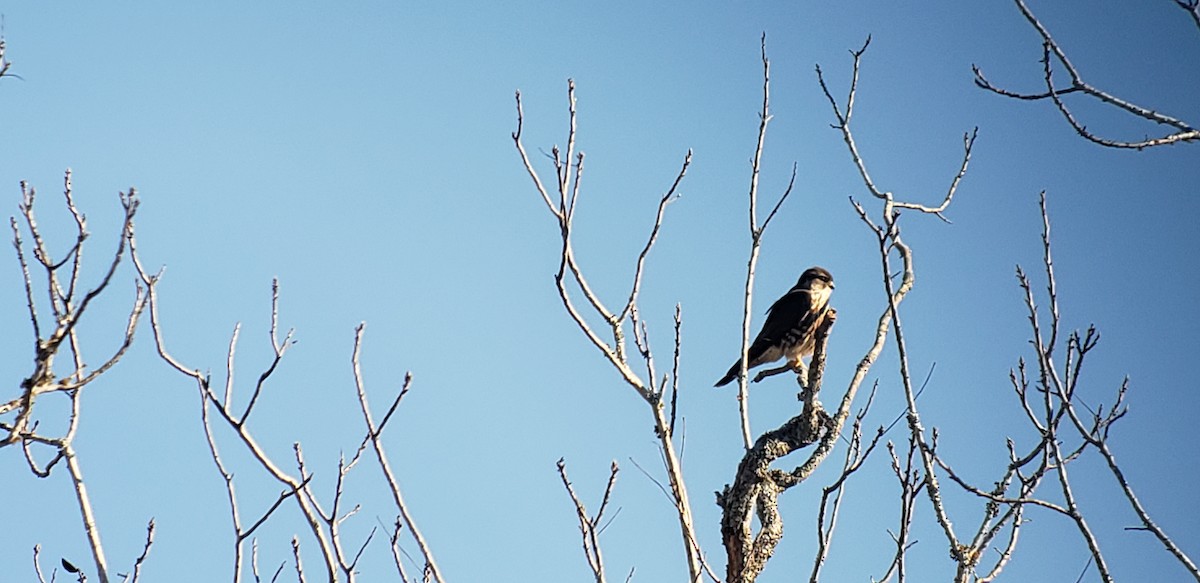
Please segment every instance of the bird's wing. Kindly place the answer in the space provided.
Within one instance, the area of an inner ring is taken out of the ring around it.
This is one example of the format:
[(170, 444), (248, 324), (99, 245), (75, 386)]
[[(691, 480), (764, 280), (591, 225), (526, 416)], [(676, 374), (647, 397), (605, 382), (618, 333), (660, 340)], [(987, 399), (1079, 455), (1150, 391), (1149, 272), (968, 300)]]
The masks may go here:
[(755, 344), (759, 344), (760, 340), (767, 345), (778, 343), (790, 331), (794, 329), (805, 329), (811, 327), (817, 316), (813, 309), (811, 296), (807, 290), (793, 289), (776, 301), (767, 311), (767, 318), (759, 334), (755, 340)]
[[(785, 336), (796, 330), (812, 330), (821, 314), (813, 309), (811, 294), (807, 290), (793, 289), (773, 303), (767, 311), (767, 318), (760, 331), (750, 346), (748, 352), (748, 369), (779, 358), (779, 352), (772, 353), (771, 349), (779, 347)], [(735, 361), (726, 374), (715, 386), (722, 386), (735, 378), (740, 368), (740, 359)]]

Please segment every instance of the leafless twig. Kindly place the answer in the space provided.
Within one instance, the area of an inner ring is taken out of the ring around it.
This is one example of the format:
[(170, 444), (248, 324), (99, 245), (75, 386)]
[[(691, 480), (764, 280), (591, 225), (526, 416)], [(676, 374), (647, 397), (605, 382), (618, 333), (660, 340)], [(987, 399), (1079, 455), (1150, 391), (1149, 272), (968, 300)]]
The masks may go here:
[[(670, 484), (671, 496), (677, 514), (691, 581), (698, 581), (705, 571), (703, 555), (697, 543), (690, 504), (674, 439), (672, 419), (675, 411), (674, 405), (666, 412), (666, 393), (677, 381), (657, 376), (645, 324), (638, 311), (637, 305), (646, 259), (657, 238), (663, 222), (666, 206), (677, 197), (678, 189), (691, 163), (691, 151), (687, 154), (671, 185), (660, 198), (650, 234), (636, 260), (630, 292), (619, 310), (609, 309), (589, 285), (574, 253), (571, 235), (584, 167), (584, 154), (576, 152), (577, 129), (575, 83), (568, 79), (568, 100), (569, 126), (565, 153), (556, 146), (550, 151), (557, 181), (553, 198), (531, 162), (522, 141), (524, 119), (520, 92), (516, 92), (517, 128), (511, 135), (523, 165), (547, 208), (556, 220), (561, 239), (559, 268), (555, 280), (559, 297), (569, 315), (580, 330), (616, 370), (621, 377), (648, 405), (654, 420), (654, 428)], [(636, 347), (646, 366), (647, 375), (644, 380), (630, 365), (626, 344), (625, 322), (631, 325)], [(605, 341), (588, 320), (597, 317), (603, 321), (612, 340)], [(594, 314), (585, 316), (577, 304), (576, 294), (581, 295)]]
[(33, 563), (36, 575), (39, 583), (46, 583), (44, 576), (41, 569), (40, 560), (40, 556), (41, 548), (40, 544), (36, 544), (33, 548)]
[(862, 423), (874, 400), (878, 384), (872, 387), (866, 403), (856, 416), (851, 429), (851, 435), (841, 472), (833, 482), (822, 489), (822, 494), (817, 516), (817, 550), (809, 583), (817, 583), (831, 547), (832, 540), (845, 490), (845, 486), (850, 477), (861, 468), (863, 464), (873, 451), (885, 431), (881, 426), (868, 444), (864, 448), (862, 442)]
[[(293, 552), (294, 562), (297, 578), (299, 583), (303, 583), (306, 581), (303, 569), (301, 557), (299, 540), (297, 536), (293, 536), (291, 540), (291, 544)], [(335, 580), (332, 577), (331, 580)]]
[(612, 461), (610, 476), (599, 508), (594, 516), (589, 515), (585, 506), (575, 492), (567, 475), (565, 460), (560, 458), (556, 465), (564, 486), (574, 504), (583, 541), (583, 551), (597, 583), (606, 583), (603, 561), (599, 540), (600, 524), (610, 499), (619, 469), (616, 461)]
[(11, 77), (15, 76), (9, 72), (11, 62), (5, 57), (6, 43), (1, 34), (0, 36), (0, 78), (7, 76)]
[[(0, 415), (13, 415), (12, 419), (0, 422), (0, 448), (19, 443), (30, 471), (45, 479), (61, 460), (70, 477), (97, 576), (101, 583), (109, 581), (108, 567), (92, 503), (74, 443), (81, 417), (80, 397), (84, 388), (116, 365), (131, 346), (138, 322), (148, 298), (138, 286), (124, 332), (117, 350), (99, 366), (89, 370), (85, 362), (78, 334), (78, 326), (94, 300), (108, 289), (124, 256), (127, 233), (132, 233), (138, 202), (135, 190), (120, 195), (124, 216), (107, 269), (93, 287), (84, 292), (81, 276), (86, 241), (89, 236), (86, 219), (74, 202), (70, 170), (64, 176), (64, 207), (75, 223), (72, 243), (60, 259), (55, 259), (51, 247), (38, 222), (35, 208), (36, 190), (25, 182), (21, 184), (22, 198), (19, 208), (29, 240), (27, 245), (16, 217), (10, 218), (14, 247), (21, 270), (26, 302), (34, 338), (34, 371), (20, 383), (18, 396), (0, 405)], [(39, 421), (36, 404), (40, 396), (60, 395), (68, 399), (67, 429), (61, 437), (38, 433)], [(54, 453), (41, 468), (34, 449), (47, 448)], [(35, 289), (41, 284), (45, 290), (44, 311), (39, 312)], [(55, 363), (59, 355), (71, 365), (65, 375)], [(7, 66), (0, 45), (0, 76)]]
[(1200, 30), (1200, 0), (1173, 0), (1177, 6), (1186, 11), (1192, 19), (1198, 30)]
[(392, 415), (412, 385), (412, 373), (406, 373), (402, 387), (379, 424), (375, 424), (369, 405), (359, 363), (359, 355), (366, 324), (360, 324), (356, 330), (352, 362), (355, 385), (366, 429), (366, 436), (363, 442), (369, 441), (375, 453), (378, 464), (384, 475), (394, 502), (400, 515), (425, 559), (426, 571), (439, 583), (445, 582), (431, 549), (415, 522), (408, 507), (403, 498), (398, 482), (389, 462), (381, 440), (381, 435)]
[[(186, 366), (167, 351), (158, 305), (158, 284), (162, 273), (151, 275), (144, 267), (139, 256), (136, 239), (131, 230), (128, 239), (132, 262), (147, 291), (153, 335), (159, 356), (175, 370), (194, 381), (204, 403), (210, 403), (262, 469), (283, 485), (289, 491), (298, 492), (305, 487), (306, 478), (293, 476), (282, 469), (265, 451), (250, 431), (246, 422), (249, 408), (239, 417), (233, 410), (233, 402), (221, 399), (214, 390), (209, 376), (200, 371)], [(318, 545), (324, 562), (326, 575), (332, 580), (336, 579), (338, 567), (334, 542), (321, 524), (320, 518), (311, 497), (297, 494), (295, 498), (299, 510)], [(280, 343), (272, 332), (271, 345), (277, 357), (282, 354), (290, 340), (290, 336)], [(260, 392), (263, 382), (276, 370), (277, 358), (261, 376), (255, 392)], [(240, 539), (235, 556), (235, 580), (241, 573)], [(273, 294), (272, 331), (277, 326), (277, 295)], [(231, 342), (230, 353), (227, 357), (227, 367), (231, 370), (236, 343)], [(234, 499), (231, 483), (227, 481), (227, 492), (230, 496), (232, 508)], [(298, 539), (294, 539), (294, 551), (298, 554)], [(230, 383), (226, 382), (226, 392), (228, 396)], [(224, 478), (227, 473), (217, 465)], [(233, 509), (237, 530), (236, 509)]]
[[(1138, 105), (1099, 89), (1083, 80), (1080, 74), (1048, 30), (1033, 13), (1023, 0), (1014, 0), (1021, 13), (1042, 38), (1043, 47), (1042, 64), (1046, 91), (1039, 93), (1022, 93), (1000, 88), (989, 81), (978, 66), (973, 66), (976, 86), (1003, 96), (1023, 100), (1051, 100), (1059, 111), (1075, 131), (1084, 138), (1099, 145), (1114, 148), (1139, 149), (1170, 144), (1200, 141), (1200, 129), (1180, 119)], [(1061, 97), (1075, 93), (1088, 96), (1117, 109), (1161, 126), (1167, 126), (1167, 132), (1157, 137), (1135, 141), (1117, 140), (1103, 137), (1090, 130), (1076, 118)], [(1172, 0), (1189, 14), (1200, 29), (1200, 10), (1195, 0)], [(1054, 62), (1059, 63), (1068, 74), (1069, 81), (1066, 87), (1056, 87), (1053, 77)]]
[(128, 579), (128, 583), (136, 583), (141, 573), (141, 568), (147, 557), (154, 540), (155, 527), (155, 523), (152, 518), (148, 523), (147, 528), (146, 541), (143, 547), (143, 551), (135, 561), (133, 572)]
[[(946, 221), (943, 211), (950, 205), (968, 167), (977, 130), (963, 135), (963, 159), (942, 201), (935, 206), (897, 200), (891, 192), (880, 188), (868, 170), (867, 165), (859, 150), (851, 128), (857, 91), (861, 59), (870, 43), (869, 37), (860, 49), (852, 51), (853, 65), (849, 92), (843, 108), (832, 95), (819, 66), (816, 70), (819, 84), (831, 106), (837, 122), (833, 127), (840, 131), (865, 187), (873, 197), (882, 201), (881, 225), (872, 221), (864, 207), (852, 199), (852, 203), (859, 216), (877, 238), (883, 285), (887, 300), (887, 307), (880, 320), (874, 345), (860, 366), (853, 382), (858, 383), (882, 348), (889, 326), (893, 329), (900, 365), (899, 373), (907, 403), (907, 416), (910, 432), (910, 455), (917, 454), (923, 474), (919, 479), (910, 462), (902, 465), (892, 449), (893, 466), (902, 486), (902, 516), (900, 532), (896, 535), (897, 553), (887, 577), (895, 570), (902, 582), (904, 575), (904, 554), (907, 550), (907, 526), (911, 518), (912, 495), (923, 488), (931, 502), (936, 519), (946, 535), (951, 547), (951, 555), (961, 567), (955, 581), (966, 581), (965, 569), (972, 567), (977, 558), (965, 556), (942, 501), (932, 450), (916, 406), (916, 395), (909, 370), (907, 349), (898, 307), (914, 284), (915, 278), (911, 248), (902, 240), (899, 222), (903, 209), (934, 215)], [(899, 287), (893, 283), (892, 253), (898, 254), (903, 267)]]
[[(1071, 521), (1089, 550), (1089, 567), (1094, 564), (1101, 581), (1114, 581), (1109, 564), (1079, 502), (1076, 485), (1070, 478), (1069, 465), (1089, 449), (1095, 449), (1106, 459), (1114, 476), (1147, 530), (1152, 531), (1168, 551), (1193, 577), (1200, 581), (1194, 565), (1170, 537), (1155, 525), (1137, 499), (1112, 455), (1107, 442), (1109, 428), (1125, 414), (1124, 400), (1127, 382), (1119, 390), (1114, 404), (1105, 411), (1101, 407), (1082, 416), (1079, 407), (1086, 407), (1077, 396), (1081, 370), (1088, 353), (1097, 345), (1099, 334), (1091, 327), (1083, 334), (1074, 331), (1065, 338), (1065, 366), (1059, 368), (1055, 362), (1061, 320), (1054, 265), (1050, 244), (1050, 224), (1044, 191), (1040, 199), (1042, 222), (1043, 263), (1046, 275), (1047, 323), (1037, 304), (1033, 287), (1024, 271), (1018, 266), (1017, 279), (1023, 292), (1033, 336), (1032, 343), (1036, 357), (1036, 377), (1030, 378), (1023, 358), (1010, 374), (1010, 381), (1027, 420), (1039, 436), (1026, 454), (1019, 454), (1011, 438), (1007, 444), (1010, 460), (1001, 477), (989, 489), (975, 486), (956, 472), (936, 451), (937, 432), (927, 454), (954, 484), (985, 501), (984, 511), (977, 530), (970, 541), (955, 545), (952, 551), (959, 563), (959, 580), (993, 581), (1001, 572), (1014, 552), (1027, 508), (1048, 510)], [(1036, 492), (1044, 480), (1052, 475), (1058, 483), (1057, 502), (1038, 497)], [(990, 568), (980, 571), (979, 566), (985, 550), (994, 545), (999, 554)], [(1062, 429), (1064, 418), (1075, 428), (1080, 439), (1077, 446), (1068, 446), (1069, 432)]]
[[(753, 439), (749, 421), (749, 400), (747, 367), (749, 363), (749, 354), (753, 291), (756, 267), (765, 230), (793, 189), (796, 176), (796, 165), (793, 165), (792, 175), (787, 187), (760, 226), (758, 222), (758, 211), (759, 179), (767, 127), (772, 117), (770, 111), (770, 63), (765, 50), (765, 32), (760, 39), (761, 59), (763, 70), (762, 103), (759, 117), (760, 122), (752, 162), (749, 190), (749, 228), (751, 243), (743, 295), (742, 332), (740, 351), (740, 366), (737, 398), (744, 447), (748, 450), (752, 447)], [(759, 381), (765, 373), (760, 373), (754, 380)]]

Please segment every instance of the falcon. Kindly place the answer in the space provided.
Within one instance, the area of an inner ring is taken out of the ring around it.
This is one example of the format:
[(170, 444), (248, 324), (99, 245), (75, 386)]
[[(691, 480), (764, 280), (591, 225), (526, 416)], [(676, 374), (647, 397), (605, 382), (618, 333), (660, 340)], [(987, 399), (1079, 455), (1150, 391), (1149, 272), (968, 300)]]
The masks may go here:
[[(767, 318), (761, 330), (749, 348), (747, 370), (786, 357), (786, 364), (782, 367), (761, 371), (755, 380), (788, 370), (794, 370), (804, 376), (807, 368), (801, 358), (812, 355), (815, 343), (815, 333), (829, 311), (828, 302), (834, 286), (832, 275), (822, 267), (811, 267), (802, 274), (795, 285), (769, 308)], [(742, 360), (738, 359), (714, 386), (719, 387), (727, 384), (737, 378)]]

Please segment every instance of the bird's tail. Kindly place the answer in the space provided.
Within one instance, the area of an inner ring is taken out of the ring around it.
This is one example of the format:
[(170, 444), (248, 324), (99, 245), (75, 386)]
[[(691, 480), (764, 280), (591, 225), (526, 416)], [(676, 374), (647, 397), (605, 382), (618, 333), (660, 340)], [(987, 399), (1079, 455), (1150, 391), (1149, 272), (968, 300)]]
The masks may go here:
[(740, 367), (740, 361), (735, 363), (721, 379), (715, 383), (714, 387), (720, 387), (725, 385), (737, 378)]

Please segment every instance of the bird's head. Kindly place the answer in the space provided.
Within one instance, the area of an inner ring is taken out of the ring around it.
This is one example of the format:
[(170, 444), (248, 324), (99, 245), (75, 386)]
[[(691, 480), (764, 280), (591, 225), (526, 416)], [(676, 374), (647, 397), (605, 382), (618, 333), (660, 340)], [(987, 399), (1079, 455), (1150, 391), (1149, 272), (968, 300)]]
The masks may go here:
[(815, 266), (806, 270), (801, 276), (797, 284), (797, 287), (813, 290), (818, 290), (827, 289), (831, 290), (835, 287), (832, 275), (824, 268)]
[(801, 276), (797, 283), (797, 287), (803, 289), (808, 290), (816, 305), (822, 305), (827, 303), (832, 291), (835, 287), (832, 276), (825, 268), (815, 266), (806, 270)]

